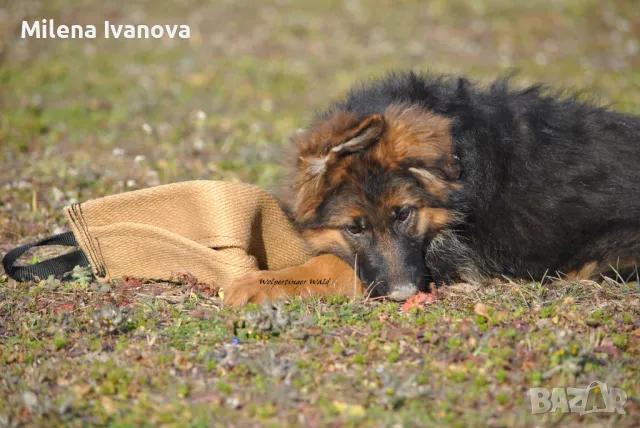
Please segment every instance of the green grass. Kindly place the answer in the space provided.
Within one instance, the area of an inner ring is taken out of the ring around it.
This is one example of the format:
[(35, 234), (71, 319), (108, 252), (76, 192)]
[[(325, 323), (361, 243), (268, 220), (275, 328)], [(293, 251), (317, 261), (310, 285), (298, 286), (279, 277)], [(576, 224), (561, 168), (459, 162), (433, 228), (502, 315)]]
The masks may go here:
[[(516, 83), (542, 81), (563, 87), (588, 90), (592, 97), (621, 111), (640, 114), (640, 28), (634, 0), (607, 2), (573, 0), (518, 2), (499, 0), (459, 1), (266, 1), (114, 2), (51, 0), (27, 10), (20, 1), (1, 6), (0, 27), (0, 255), (13, 246), (67, 229), (61, 208), (68, 203), (169, 182), (194, 179), (240, 180), (275, 190), (282, 173), (282, 156), (292, 133), (358, 81), (399, 68), (466, 74), (482, 82), (517, 69)], [(436, 302), (403, 314), (396, 303), (341, 299), (294, 301), (280, 310), (252, 307), (249, 311), (224, 308), (218, 297), (187, 284), (93, 283), (80, 270), (69, 283), (50, 280), (19, 285), (0, 275), (0, 425), (181, 425), (407, 426), (445, 424), (453, 426), (579, 424), (633, 425), (639, 411), (640, 308), (637, 283), (556, 283), (544, 288), (538, 283), (498, 283), (478, 291), (459, 286), (440, 291)], [(190, 24), (191, 40), (19, 40), (20, 22), (44, 17), (70, 24)], [(596, 379), (627, 391), (627, 415), (531, 415), (528, 387), (586, 386)], [(51, 254), (40, 250), (24, 261), (34, 262)], [(268, 321), (276, 310), (284, 311), (279, 324)]]

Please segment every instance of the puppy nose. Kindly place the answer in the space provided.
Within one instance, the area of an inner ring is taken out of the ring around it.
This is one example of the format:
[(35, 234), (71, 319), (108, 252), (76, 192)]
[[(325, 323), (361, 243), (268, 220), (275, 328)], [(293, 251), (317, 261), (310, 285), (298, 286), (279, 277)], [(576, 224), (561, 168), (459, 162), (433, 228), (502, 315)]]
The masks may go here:
[(418, 290), (417, 286), (411, 283), (407, 283), (392, 287), (387, 297), (391, 300), (398, 301), (404, 301), (409, 297), (416, 294), (420, 290)]

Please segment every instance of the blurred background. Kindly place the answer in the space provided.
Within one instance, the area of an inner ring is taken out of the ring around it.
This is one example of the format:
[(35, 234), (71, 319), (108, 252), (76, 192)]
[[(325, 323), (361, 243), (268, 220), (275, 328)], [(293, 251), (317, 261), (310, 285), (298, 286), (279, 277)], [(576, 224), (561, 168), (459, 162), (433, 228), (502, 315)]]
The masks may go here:
[[(0, 0), (0, 253), (20, 240), (65, 229), (60, 208), (68, 203), (169, 182), (192, 179), (240, 180), (273, 189), (282, 173), (282, 150), (295, 130), (306, 125), (315, 112), (343, 95), (350, 85), (394, 69), (410, 69), (468, 75), (483, 82), (516, 69), (519, 85), (540, 81), (560, 86), (589, 89), (599, 101), (622, 111), (640, 113), (640, 7), (635, 0), (602, 1), (586, 0), (472, 0), (395, 1), (333, 0), (194, 1)], [(191, 39), (102, 39), (105, 19), (114, 24), (189, 24)], [(44, 18), (55, 20), (56, 24), (94, 24), (98, 29), (96, 39), (20, 39), (21, 22)]]

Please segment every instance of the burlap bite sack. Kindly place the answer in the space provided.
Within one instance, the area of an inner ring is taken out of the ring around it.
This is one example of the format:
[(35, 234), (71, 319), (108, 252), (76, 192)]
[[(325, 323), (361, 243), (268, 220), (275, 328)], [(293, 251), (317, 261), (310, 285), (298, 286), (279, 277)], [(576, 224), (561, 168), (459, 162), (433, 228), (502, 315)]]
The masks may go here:
[(220, 288), (226, 288), (235, 277), (257, 270), (277, 270), (306, 263), (311, 257), (301, 239), (275, 199), (265, 191), (252, 185), (214, 181), (188, 181), (119, 194), (65, 207), (65, 212), (77, 241), (89, 260), (95, 275), (105, 280), (126, 276), (163, 280), (175, 279), (177, 274), (190, 273), (199, 280)]

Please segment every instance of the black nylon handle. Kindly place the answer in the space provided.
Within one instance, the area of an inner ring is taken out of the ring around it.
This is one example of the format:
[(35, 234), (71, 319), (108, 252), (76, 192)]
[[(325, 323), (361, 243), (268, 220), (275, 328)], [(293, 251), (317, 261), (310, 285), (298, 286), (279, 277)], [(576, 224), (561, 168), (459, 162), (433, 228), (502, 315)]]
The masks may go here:
[(52, 258), (32, 265), (14, 266), (14, 263), (31, 248), (41, 246), (59, 245), (66, 246), (78, 246), (77, 242), (72, 231), (64, 233), (48, 237), (41, 240), (12, 249), (4, 256), (2, 261), (3, 267), (8, 276), (17, 281), (32, 281), (37, 279), (35, 278), (45, 279), (52, 275), (58, 278), (64, 278), (76, 266), (86, 267), (90, 266), (89, 261), (83, 251), (79, 249), (75, 251)]

